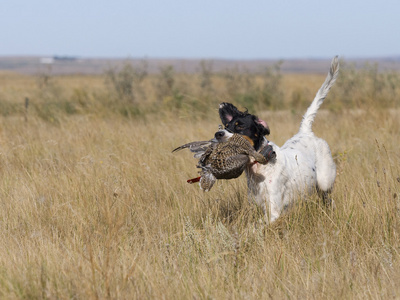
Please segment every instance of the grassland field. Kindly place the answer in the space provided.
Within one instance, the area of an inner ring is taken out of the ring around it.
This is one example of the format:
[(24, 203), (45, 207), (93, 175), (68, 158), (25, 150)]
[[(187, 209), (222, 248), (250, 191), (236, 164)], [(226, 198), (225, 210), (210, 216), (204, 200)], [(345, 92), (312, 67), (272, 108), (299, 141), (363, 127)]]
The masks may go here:
[(218, 127), (218, 103), (228, 100), (267, 121), (271, 129), (270, 139), (280, 146), (297, 131), (302, 115), (324, 79), (324, 74), (280, 74), (277, 69), (261, 74), (237, 72), (216, 75), (205, 67), (201, 73), (188, 75), (175, 73), (166, 67), (154, 76), (128, 66), (122, 70), (114, 70), (102, 75), (74, 75), (54, 76), (50, 74), (28, 75), (6, 72), (0, 74), (0, 299), (400, 299), (400, 108), (399, 73), (378, 73), (373, 67), (359, 71), (344, 68), (318, 114), (313, 128), (316, 134), (329, 142), (337, 167), (337, 177), (333, 193), (336, 206), (334, 210), (325, 207), (315, 195), (301, 201), (269, 227), (262, 223), (262, 213), (254, 204), (248, 202), (245, 177), (217, 183), (209, 193), (202, 192), (197, 185), (188, 185), (185, 180), (197, 175), (196, 162), (190, 153), (171, 153), (172, 149), (186, 142), (211, 138)]

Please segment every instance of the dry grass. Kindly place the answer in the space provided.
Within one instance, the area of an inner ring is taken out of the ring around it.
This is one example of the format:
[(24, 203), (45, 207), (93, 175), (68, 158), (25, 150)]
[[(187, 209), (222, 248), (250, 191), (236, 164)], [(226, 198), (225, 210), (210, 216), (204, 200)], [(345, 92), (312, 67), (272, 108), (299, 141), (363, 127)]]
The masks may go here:
[[(314, 125), (315, 132), (330, 143), (338, 168), (338, 175), (333, 195), (336, 202), (336, 211), (326, 210), (315, 196), (297, 205), (270, 227), (263, 226), (261, 211), (247, 202), (245, 178), (220, 182), (208, 193), (201, 192), (197, 185), (187, 185), (186, 179), (196, 176), (195, 162), (189, 153), (170, 154), (173, 148), (185, 142), (210, 137), (219, 124), (216, 107), (208, 110), (210, 118), (191, 120), (190, 115), (169, 113), (145, 115), (138, 118), (124, 118), (99, 112), (58, 116), (57, 124), (32, 113), (26, 123), (22, 114), (0, 117), (0, 200), (0, 298), (7, 299), (209, 299), (263, 299), (272, 298), (335, 299), (400, 298), (400, 152), (400, 111), (370, 107), (362, 110), (348, 110), (337, 113), (321, 110)], [(263, 111), (258, 114), (268, 122), (272, 131), (270, 139), (280, 145), (297, 130), (302, 114), (286, 111)], [(3, 88), (0, 93), (13, 102), (12, 91), (20, 95), (23, 88), (18, 85), (15, 89)], [(86, 84), (98, 84), (98, 79), (91, 79)], [(285, 82), (293, 82), (292, 78), (284, 78)]]

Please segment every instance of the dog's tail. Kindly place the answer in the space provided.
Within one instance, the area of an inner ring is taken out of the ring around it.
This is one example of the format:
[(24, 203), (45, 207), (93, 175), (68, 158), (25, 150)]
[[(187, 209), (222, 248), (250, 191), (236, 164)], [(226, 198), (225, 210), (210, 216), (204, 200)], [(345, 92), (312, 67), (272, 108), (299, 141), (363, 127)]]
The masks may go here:
[(335, 56), (332, 61), (330, 69), (325, 81), (321, 87), (318, 91), (313, 101), (307, 110), (303, 118), (301, 123), (299, 132), (307, 133), (305, 132), (311, 132), (312, 125), (317, 112), (327, 95), (330, 89), (333, 85), (338, 75), (339, 69), (339, 65), (338, 56)]

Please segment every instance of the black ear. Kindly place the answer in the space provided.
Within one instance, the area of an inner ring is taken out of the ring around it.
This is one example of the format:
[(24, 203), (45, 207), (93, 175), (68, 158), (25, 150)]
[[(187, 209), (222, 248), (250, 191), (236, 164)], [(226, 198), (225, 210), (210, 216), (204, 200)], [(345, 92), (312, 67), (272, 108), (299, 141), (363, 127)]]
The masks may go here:
[(258, 128), (263, 136), (265, 135), (269, 135), (270, 134), (270, 130), (268, 125), (264, 120), (258, 119), (256, 116), (255, 120), (255, 124), (256, 122)]
[(231, 121), (234, 118), (242, 114), (235, 106), (230, 103), (226, 103), (224, 102), (220, 104), (219, 109), (219, 114), (223, 125), (225, 125)]
[(262, 125), (259, 126), (263, 126), (261, 128), (262, 135), (266, 136), (264, 135), (268, 135), (270, 134), (270, 130), (268, 126), (267, 128)]

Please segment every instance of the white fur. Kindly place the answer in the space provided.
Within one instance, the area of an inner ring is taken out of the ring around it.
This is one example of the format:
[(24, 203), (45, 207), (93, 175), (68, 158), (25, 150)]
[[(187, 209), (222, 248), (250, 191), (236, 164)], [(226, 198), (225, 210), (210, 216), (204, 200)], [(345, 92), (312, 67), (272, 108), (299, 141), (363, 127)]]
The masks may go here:
[(319, 191), (327, 193), (332, 189), (336, 175), (336, 167), (331, 154), (328, 144), (322, 139), (315, 136), (311, 127), (318, 109), (335, 81), (339, 70), (338, 61), (336, 56), (332, 61), (330, 72), (304, 116), (298, 133), (291, 138), (280, 148), (272, 142), (268, 142), (273, 148), (276, 153), (276, 160), (264, 165), (258, 163), (249, 165), (246, 170), (249, 198), (262, 207), (267, 219), (270, 223), (276, 220), (285, 209), (295, 200), (310, 194), (318, 188)]

